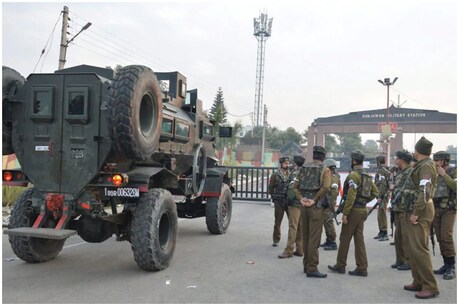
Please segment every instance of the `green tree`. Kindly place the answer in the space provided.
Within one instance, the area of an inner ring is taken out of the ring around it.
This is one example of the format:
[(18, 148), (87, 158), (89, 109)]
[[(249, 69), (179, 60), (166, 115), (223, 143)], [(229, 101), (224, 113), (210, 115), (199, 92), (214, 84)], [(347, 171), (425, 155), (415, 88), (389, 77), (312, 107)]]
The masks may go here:
[(381, 152), (380, 151), (377, 142), (374, 140), (370, 139), (365, 142), (365, 143), (362, 150), (368, 158), (369, 157), (375, 157), (379, 155), (380, 155)]
[(218, 127), (223, 126), (227, 123), (227, 112), (226, 108), (224, 104), (223, 92), (221, 87), (219, 87), (217, 93), (210, 111), (209, 117), (216, 122), (215, 123), (218, 131)]
[(359, 133), (348, 133), (344, 134), (337, 134), (338, 139), (340, 143), (339, 147), (340, 151), (344, 153), (345, 156), (350, 156), (350, 153), (355, 150), (362, 150), (363, 148), (362, 141), (361, 137)]
[(335, 137), (333, 135), (327, 134), (325, 136), (325, 149), (329, 152), (337, 153), (338, 144)]
[(457, 147), (456, 147), (453, 145), (448, 145), (446, 149), (447, 152), (451, 154), (456, 154), (457, 152)]
[[(265, 140), (268, 147), (272, 149), (279, 149), (285, 145), (292, 142), (299, 145), (305, 141), (303, 135), (298, 132), (292, 127), (287, 128), (285, 131), (280, 130), (276, 127), (270, 127), (268, 126), (265, 130)], [(253, 130), (253, 138), (261, 138), (263, 131), (263, 127), (255, 127)], [(252, 138), (252, 131), (249, 131), (244, 138)]]

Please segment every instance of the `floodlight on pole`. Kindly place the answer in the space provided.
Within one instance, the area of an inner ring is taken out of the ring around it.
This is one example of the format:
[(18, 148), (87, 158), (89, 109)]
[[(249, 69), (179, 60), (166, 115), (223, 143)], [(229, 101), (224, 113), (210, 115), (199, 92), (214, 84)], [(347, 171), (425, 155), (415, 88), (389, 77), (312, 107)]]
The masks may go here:
[[(383, 86), (387, 86), (387, 111), (386, 118), (387, 126), (390, 126), (389, 121), (389, 88), (390, 86), (395, 84), (395, 83), (398, 79), (398, 77), (395, 77), (393, 81), (391, 82), (390, 78), (385, 78), (384, 81), (380, 80), (377, 81), (383, 85)], [(388, 136), (387, 139), (386, 147), (387, 159), (387, 164), (390, 165), (390, 161), (389, 142), (390, 144), (389, 137), (391, 136)]]

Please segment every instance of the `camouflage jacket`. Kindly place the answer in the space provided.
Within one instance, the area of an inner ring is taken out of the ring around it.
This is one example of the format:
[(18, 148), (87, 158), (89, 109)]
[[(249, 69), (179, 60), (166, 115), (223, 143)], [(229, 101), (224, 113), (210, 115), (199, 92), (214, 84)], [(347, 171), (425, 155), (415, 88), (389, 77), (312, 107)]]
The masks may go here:
[(419, 215), (420, 212), (425, 210), (428, 202), (432, 201), (433, 193), (436, 187), (438, 174), (437, 173), (435, 165), (430, 157), (417, 162), (414, 166), (411, 174), (408, 178), (402, 198), (402, 204), (407, 212), (411, 212), (415, 215)]
[(270, 178), (269, 191), (270, 196), (273, 201), (282, 205), (286, 205), (286, 194), (289, 181), (291, 173), (290, 170), (283, 171), (280, 167), (277, 171), (272, 174)]
[(350, 173), (346, 178), (343, 187), (346, 191), (346, 199), (343, 210), (343, 215), (349, 215), (353, 207), (355, 202), (365, 202), (365, 204), (369, 202), (378, 196), (378, 190), (374, 182), (369, 177), (368, 182), (369, 186), (365, 187), (362, 183), (362, 175), (367, 175), (364, 171), (362, 165), (356, 165)]
[[(318, 200), (323, 200), (326, 194), (331, 186), (331, 172), (329, 168), (325, 166), (319, 161), (315, 160), (311, 163), (308, 163), (303, 165), (300, 169), (297, 177), (294, 179), (292, 189), (297, 199), (300, 200), (304, 197), (315, 201), (317, 206), (323, 205)], [(320, 174), (319, 185), (317, 189), (312, 191), (303, 189), (304, 183), (310, 182), (312, 180), (316, 181), (316, 177), (310, 177), (311, 171), (308, 171), (313, 167), (321, 167), (322, 169)]]
[(390, 171), (385, 167), (380, 166), (382, 167), (378, 167), (377, 172), (375, 176), (375, 184), (378, 189), (379, 193), (378, 194), (378, 198), (381, 199), (387, 200), (390, 191), (389, 187), (390, 177)]
[(437, 186), (436, 187), (433, 198), (435, 207), (439, 207), (445, 209), (445, 208), (449, 209), (456, 210), (457, 204), (457, 172), (457, 168), (448, 166), (445, 170), (445, 176), (438, 176)]
[(412, 168), (413, 167), (409, 166), (404, 169), (399, 171), (395, 177), (395, 181), (393, 193), (393, 197), (391, 201), (391, 204), (394, 211), (404, 211), (405, 209), (402, 204), (402, 200), (404, 189), (405, 189), (407, 180), (409, 175), (411, 174)]

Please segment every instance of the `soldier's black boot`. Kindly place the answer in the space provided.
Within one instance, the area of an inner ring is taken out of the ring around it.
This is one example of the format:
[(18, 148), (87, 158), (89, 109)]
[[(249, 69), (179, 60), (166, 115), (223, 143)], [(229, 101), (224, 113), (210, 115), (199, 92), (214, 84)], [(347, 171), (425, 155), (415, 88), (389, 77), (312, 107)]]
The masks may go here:
[(446, 270), (444, 274), (443, 275), (443, 279), (448, 280), (454, 279), (456, 275), (455, 274), (455, 258), (453, 257), (446, 257), (446, 262), (447, 260), (446, 266)]
[(319, 246), (321, 247), (325, 247), (330, 245), (331, 241), (327, 238), (325, 242), (324, 243)]
[(376, 234), (378, 235), (373, 238), (375, 239), (380, 239), (383, 231), (381, 229), (378, 234)]
[(337, 245), (335, 241), (333, 241), (329, 243), (329, 245), (324, 247), (324, 250), (337, 250)]
[(438, 275), (442, 275), (446, 272), (447, 266), (446, 262), (447, 262), (446, 258), (447, 257), (443, 256), (444, 265), (437, 270), (434, 270), (434, 274)]
[(379, 239), (379, 241), (388, 241), (389, 239), (388, 235), (387, 234), (387, 230), (383, 230), (381, 235)]

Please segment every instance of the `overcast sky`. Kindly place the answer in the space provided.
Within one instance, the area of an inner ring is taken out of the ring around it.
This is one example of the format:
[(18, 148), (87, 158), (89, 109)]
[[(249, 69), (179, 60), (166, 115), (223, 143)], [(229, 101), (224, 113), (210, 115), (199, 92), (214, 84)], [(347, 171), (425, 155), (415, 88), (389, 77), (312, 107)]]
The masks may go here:
[[(376, 80), (398, 77), (398, 81), (391, 89), (390, 99), (396, 102), (399, 94), (403, 107), (436, 110), (457, 114), (457, 1), (338, 1), (233, 1), (117, 3), (2, 3), (2, 64), (17, 70), (26, 77), (33, 72), (52, 72), (57, 70), (62, 19), (57, 19), (65, 4), (69, 7), (71, 21), (69, 31), (72, 37), (89, 21), (92, 27), (80, 34), (68, 48), (66, 67), (84, 64), (104, 67), (109, 66), (137, 64), (147, 65), (155, 71), (179, 71), (188, 78), (188, 89), (197, 88), (205, 109), (210, 109), (218, 87), (222, 87), (230, 121), (241, 120), (247, 125), (251, 122), (249, 114), (254, 111), (257, 41), (253, 34), (253, 19), (263, 11), (273, 18), (272, 36), (267, 40), (263, 102), (268, 106), (268, 123), (283, 130), (290, 126), (302, 133), (316, 118), (346, 114), (353, 111), (373, 110), (386, 107), (386, 89)], [(448, 144), (457, 145), (457, 135), (426, 134), (434, 143), (434, 150), (445, 149)], [(411, 150), (421, 134), (404, 136), (405, 147)], [(378, 135), (361, 135), (365, 139), (378, 139)], [(40, 57), (42, 50), (46, 45), (45, 53)]]

